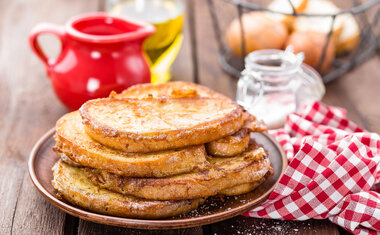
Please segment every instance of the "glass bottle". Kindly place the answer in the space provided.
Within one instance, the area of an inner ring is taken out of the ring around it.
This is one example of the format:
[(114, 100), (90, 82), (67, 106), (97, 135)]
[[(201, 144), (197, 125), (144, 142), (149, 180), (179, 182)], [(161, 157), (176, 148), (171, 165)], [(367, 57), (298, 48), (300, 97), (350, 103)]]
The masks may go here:
[(268, 50), (260, 50), (250, 53), (245, 59), (245, 67), (238, 82), (237, 95), (237, 102), (245, 108), (250, 113), (254, 115), (259, 119), (263, 119), (270, 129), (275, 129), (283, 126), (287, 115), (293, 112), (298, 111), (312, 102), (321, 100), (325, 92), (325, 87), (319, 74), (314, 69), (307, 65), (302, 63), (304, 58), (303, 53), (293, 54), (293, 47), (288, 47), (285, 51), (272, 49)]
[(183, 38), (182, 28), (183, 26), (185, 6), (184, 0), (107, 0), (106, 5), (106, 11), (112, 15), (147, 22), (153, 24), (156, 28), (157, 32), (145, 40), (143, 47), (151, 69), (151, 79), (152, 83), (160, 83), (168, 81), (171, 77), (170, 68), (176, 57), (182, 44)]

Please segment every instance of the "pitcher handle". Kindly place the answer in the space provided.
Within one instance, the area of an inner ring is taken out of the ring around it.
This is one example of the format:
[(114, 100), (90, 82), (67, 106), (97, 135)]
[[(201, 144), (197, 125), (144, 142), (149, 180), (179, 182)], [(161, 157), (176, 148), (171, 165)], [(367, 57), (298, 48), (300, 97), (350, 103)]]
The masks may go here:
[[(237, 95), (236, 99), (238, 104), (242, 105), (244, 107), (248, 110), (250, 106), (251, 107), (255, 106), (258, 102), (263, 96), (264, 95), (263, 86), (264, 88), (263, 82), (261, 78), (262, 75), (261, 72), (257, 72), (249, 71), (244, 70), (238, 82), (238, 86)], [(249, 94), (248, 94), (250, 89), (254, 89), (256, 90), (257, 95), (254, 97)], [(253, 88), (254, 86), (258, 86), (254, 88)]]
[[(56, 63), (53, 63), (51, 59), (49, 62), (49, 59), (45, 54), (42, 49), (37, 39), (40, 34), (45, 34), (43, 33), (51, 34), (55, 35), (60, 40), (61, 44), (61, 49), (60, 54), (61, 54), (65, 46), (66, 40), (66, 35), (65, 31), (64, 26), (50, 23), (40, 23), (33, 28), (29, 36), (29, 42), (31, 47), (34, 52), (42, 61), (47, 67), (51, 67)], [(56, 61), (58, 61), (59, 55)]]

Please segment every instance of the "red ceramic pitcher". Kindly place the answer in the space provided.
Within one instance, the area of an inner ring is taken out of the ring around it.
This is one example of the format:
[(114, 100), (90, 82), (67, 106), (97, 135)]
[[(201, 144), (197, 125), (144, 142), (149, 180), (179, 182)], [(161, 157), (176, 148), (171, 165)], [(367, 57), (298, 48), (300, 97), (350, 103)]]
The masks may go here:
[[(142, 45), (144, 39), (155, 32), (155, 27), (149, 24), (129, 21), (116, 17), (110, 16), (105, 13), (90, 13), (75, 17), (68, 21), (64, 26), (47, 23), (42, 23), (33, 28), (29, 37), (30, 44), (33, 50), (41, 60), (45, 63), (47, 74), (50, 78), (55, 92), (58, 97), (69, 110), (73, 110), (78, 109), (86, 100), (108, 96), (111, 91), (120, 92), (130, 86), (139, 83), (145, 83), (150, 82), (150, 70), (143, 54)], [(38, 42), (37, 37), (44, 33), (55, 34), (60, 40), (62, 45), (60, 54), (55, 61), (49, 60), (42, 50)]]

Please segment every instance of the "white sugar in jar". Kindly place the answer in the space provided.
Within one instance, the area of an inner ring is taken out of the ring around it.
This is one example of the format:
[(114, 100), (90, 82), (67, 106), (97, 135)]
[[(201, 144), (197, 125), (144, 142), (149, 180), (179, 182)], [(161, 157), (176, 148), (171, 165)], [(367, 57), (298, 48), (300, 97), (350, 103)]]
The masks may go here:
[(292, 48), (288, 47), (285, 51), (281, 50), (260, 50), (250, 53), (245, 59), (245, 67), (238, 82), (237, 97), (237, 102), (245, 108), (250, 113), (263, 120), (267, 125), (269, 129), (275, 129), (280, 128), (284, 125), (287, 115), (300, 109), (311, 102), (321, 100), (325, 92), (325, 87), (319, 74), (314, 69), (307, 65), (302, 63), (304, 58), (303, 53), (294, 54)]

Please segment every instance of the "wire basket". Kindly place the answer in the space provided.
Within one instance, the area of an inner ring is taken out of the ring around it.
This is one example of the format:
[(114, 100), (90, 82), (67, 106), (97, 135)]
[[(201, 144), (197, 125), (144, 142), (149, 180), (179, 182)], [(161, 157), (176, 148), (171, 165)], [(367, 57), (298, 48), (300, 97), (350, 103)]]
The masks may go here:
[[(297, 13), (291, 1), (287, 0), (294, 12), (288, 13), (278, 12), (267, 8), (265, 3), (269, 1), (251, 0), (208, 0), (208, 5), (218, 45), (219, 54), (220, 56), (219, 61), (223, 69), (228, 73), (236, 77), (240, 77), (240, 73), (244, 68), (244, 56), (240, 57), (233, 54), (226, 41), (226, 34), (225, 30), (234, 18), (239, 17), (241, 41), (241, 50), (245, 56), (246, 54), (244, 30), (242, 18), (243, 14), (253, 11), (265, 12), (295, 17), (324, 17), (331, 17), (330, 31), (326, 35), (327, 38), (316, 69), (322, 65), (325, 56), (329, 41), (333, 32), (335, 22), (338, 16), (346, 14), (351, 14), (353, 15), (360, 29), (360, 38), (356, 49), (342, 56), (336, 56), (328, 71), (323, 74), (323, 81), (327, 83), (332, 81), (361, 64), (375, 54), (378, 48), (380, 9), (379, 4), (380, 0), (369, 0), (365, 1), (355, 0), (347, 1), (349, 0), (331, 1), (338, 6), (347, 6), (335, 14), (311, 14)], [(312, 2), (318, 0), (308, 0)]]

